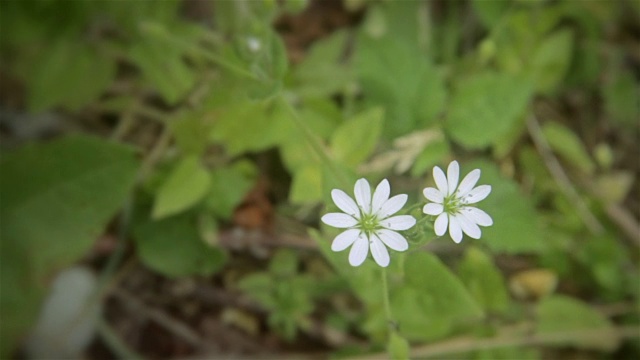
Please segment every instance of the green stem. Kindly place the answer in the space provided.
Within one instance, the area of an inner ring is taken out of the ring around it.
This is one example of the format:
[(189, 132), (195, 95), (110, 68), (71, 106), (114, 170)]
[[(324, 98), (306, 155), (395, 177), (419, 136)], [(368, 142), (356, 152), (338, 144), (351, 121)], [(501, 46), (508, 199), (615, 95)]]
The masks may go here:
[(142, 29), (149, 35), (161, 37), (175, 45), (181, 48), (204, 57), (204, 58), (213, 62), (234, 72), (239, 75), (258, 81), (260, 80), (255, 74), (228, 61), (210, 52), (182, 39), (182, 38), (168, 32), (167, 29), (158, 24), (147, 22), (142, 24)]
[(138, 354), (128, 346), (104, 319), (100, 319), (98, 323), (98, 331), (101, 337), (104, 341), (108, 348), (119, 358), (137, 360), (143, 359), (143, 357)]
[(300, 118), (299, 114), (293, 106), (284, 96), (280, 96), (281, 101), (291, 114), (295, 124), (301, 131), (312, 148), (316, 153), (322, 162), (326, 164), (335, 177), (345, 188), (349, 188), (351, 185), (344, 174), (334, 163), (327, 153), (326, 149), (322, 145), (318, 139)]
[(391, 311), (390, 305), (387, 274), (386, 268), (382, 268), (381, 274), (382, 278), (382, 283), (383, 301), (384, 309), (387, 322), (389, 327), (393, 327), (394, 323), (393, 318)]

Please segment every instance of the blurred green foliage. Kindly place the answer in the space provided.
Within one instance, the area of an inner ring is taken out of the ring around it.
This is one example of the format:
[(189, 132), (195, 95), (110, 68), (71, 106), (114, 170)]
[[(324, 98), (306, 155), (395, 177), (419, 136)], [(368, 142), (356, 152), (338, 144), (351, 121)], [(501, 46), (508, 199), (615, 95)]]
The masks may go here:
[[(585, 109), (609, 120), (606, 125), (618, 132), (638, 132), (638, 87), (631, 68), (624, 66), (626, 49), (608, 39), (607, 28), (618, 21), (638, 20), (639, 3), (606, 1), (344, 1), (348, 8), (363, 14), (361, 22), (316, 39), (299, 63), (289, 64), (285, 43), (272, 24), (280, 15), (305, 10), (305, 0), (217, 1), (207, 22), (188, 20), (179, 0), (122, 2), (118, 1), (0, 1), (0, 58), (2, 71), (25, 85), (25, 112), (115, 114), (121, 123), (147, 117), (164, 129), (151, 152), (140, 146), (138, 159), (130, 147), (84, 134), (21, 147), (0, 157), (2, 237), (2, 358), (18, 345), (33, 321), (51, 273), (80, 259), (126, 202), (134, 209), (130, 227), (139, 259), (152, 270), (170, 277), (209, 276), (223, 269), (230, 257), (217, 243), (218, 229), (232, 221), (233, 213), (261, 176), (255, 157), (275, 149), (291, 182), (287, 199), (279, 199), (278, 211), (290, 214), (324, 203), (331, 208), (330, 190), (336, 187), (348, 191), (357, 177), (397, 178), (414, 202), (422, 202), (418, 190), (431, 183), (430, 168), (460, 157), (464, 172), (480, 167), (483, 181), (494, 189), (482, 206), (496, 222), (458, 258), (444, 260), (415, 246), (408, 253), (394, 254), (389, 271), (392, 311), (399, 325), (386, 342), (389, 325), (383, 316), (379, 268), (369, 261), (359, 268), (349, 267), (345, 254), (329, 251), (333, 229), (308, 229), (333, 271), (322, 276), (305, 271), (297, 252), (277, 250), (266, 270), (247, 275), (236, 285), (268, 311), (268, 325), (288, 341), (311, 328), (310, 318), (320, 300), (348, 292), (362, 304), (357, 313), (341, 308), (330, 309), (325, 320), (330, 328), (366, 335), (373, 347), (405, 358), (409, 346), (463, 334), (495, 333), (503, 326), (519, 321), (535, 322), (535, 335), (558, 337), (546, 345), (612, 352), (621, 344), (611, 321), (587, 303), (639, 302), (638, 255), (606, 215), (606, 206), (622, 204), (634, 187), (633, 171), (621, 170), (611, 147), (603, 143), (596, 151), (573, 121), (556, 112), (539, 112), (540, 103), (557, 108), (572, 93), (602, 101), (601, 106)], [(579, 289), (585, 300), (554, 293), (529, 305), (510, 298), (506, 279), (495, 259), (504, 256), (527, 256), (534, 265), (546, 268)], [(540, 136), (575, 183), (577, 195), (603, 228), (594, 233), (571, 197), (550, 175), (545, 158), (525, 138)], [(539, 351), (509, 346), (470, 353), (473, 358), (541, 358)], [(435, 236), (428, 229), (413, 235), (412, 244), (428, 244)], [(595, 336), (563, 337), (569, 331), (595, 330)], [(526, 125), (533, 117), (543, 124), (539, 134)], [(637, 325), (637, 314), (623, 314), (622, 322)], [(521, 309), (528, 306), (535, 308), (535, 315)]]

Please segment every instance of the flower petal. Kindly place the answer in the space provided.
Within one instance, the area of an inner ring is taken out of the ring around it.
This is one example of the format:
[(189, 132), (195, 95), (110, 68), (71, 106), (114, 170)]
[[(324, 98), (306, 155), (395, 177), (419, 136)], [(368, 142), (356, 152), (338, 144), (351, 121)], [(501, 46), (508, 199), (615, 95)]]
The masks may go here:
[(362, 178), (357, 181), (355, 185), (354, 190), (356, 201), (364, 213), (370, 213), (371, 205), (371, 193), (370, 186), (367, 180)]
[(359, 236), (361, 232), (359, 229), (349, 229), (336, 236), (332, 243), (331, 248), (332, 251), (337, 252), (345, 250), (346, 248), (350, 246), (356, 241)]
[(373, 196), (371, 212), (373, 214), (377, 213), (385, 202), (389, 199), (390, 193), (390, 187), (389, 183), (387, 179), (383, 179), (378, 185), (375, 190)]
[(459, 176), (459, 166), (458, 162), (454, 160), (449, 165), (447, 171), (448, 189), (448, 193), (446, 194), (450, 195), (455, 192), (456, 189), (458, 184)]
[(378, 229), (375, 233), (385, 245), (392, 249), (396, 251), (404, 251), (408, 249), (408, 242), (403, 236), (396, 232), (391, 230), (385, 229)]
[(437, 217), (435, 222), (434, 225), (434, 229), (437, 236), (442, 236), (446, 232), (448, 225), (448, 214), (446, 213), (442, 213)]
[(428, 188), (423, 189), (423, 195), (430, 201), (442, 204), (444, 200), (444, 194), (440, 192), (440, 191), (436, 189), (431, 187), (426, 187)]
[(449, 233), (454, 242), (459, 243), (461, 242), (463, 236), (461, 227), (456, 217), (451, 216), (449, 220)]
[(365, 234), (361, 233), (359, 237), (356, 240), (351, 248), (349, 255), (349, 261), (350, 265), (354, 266), (358, 266), (362, 264), (366, 258), (368, 253), (369, 246), (369, 242)]
[(466, 217), (464, 213), (461, 213), (454, 216), (460, 225), (463, 232), (472, 238), (477, 239), (481, 238), (481, 231), (477, 224)]
[(389, 216), (394, 214), (402, 208), (405, 204), (408, 198), (407, 194), (399, 194), (387, 200), (381, 207), (377, 214), (378, 219), (383, 219)]
[(428, 203), (423, 207), (423, 211), (425, 214), (432, 215), (438, 215), (442, 213), (444, 209), (443, 205), (442, 204), (432, 203)]
[(334, 189), (331, 193), (332, 198), (337, 207), (344, 212), (356, 218), (360, 218), (360, 212), (356, 202), (343, 191), (338, 189)]
[(370, 244), (370, 248), (374, 259), (379, 266), (383, 267), (387, 267), (390, 261), (390, 257), (388, 252), (385, 246), (379, 238), (375, 234), (372, 236), (372, 240)]
[(393, 230), (406, 230), (410, 228), (415, 225), (416, 221), (414, 217), (409, 215), (400, 215), (381, 220), (380, 223), (385, 228)]
[(458, 188), (458, 197), (464, 197), (475, 185), (480, 177), (481, 171), (480, 169), (475, 169), (465, 176), (465, 177), (460, 184)]
[(473, 204), (478, 202), (484, 199), (490, 194), (491, 190), (491, 186), (489, 185), (480, 185), (469, 192), (462, 200), (467, 204)]
[(469, 219), (473, 221), (477, 224), (481, 226), (489, 226), (493, 225), (493, 221), (491, 217), (484, 211), (480, 209), (473, 207), (463, 207), (461, 210)]
[(435, 166), (433, 170), (433, 174), (436, 185), (438, 189), (444, 196), (444, 194), (448, 194), (448, 190), (447, 179), (443, 171), (437, 166)]
[(349, 215), (342, 213), (329, 213), (324, 215), (321, 219), (325, 224), (338, 228), (348, 228), (353, 226), (357, 224), (358, 222), (356, 219)]

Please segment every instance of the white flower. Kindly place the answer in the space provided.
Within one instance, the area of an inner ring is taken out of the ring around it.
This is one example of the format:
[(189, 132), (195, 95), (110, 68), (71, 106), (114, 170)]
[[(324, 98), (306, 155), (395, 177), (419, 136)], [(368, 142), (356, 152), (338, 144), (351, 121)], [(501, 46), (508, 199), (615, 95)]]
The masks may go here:
[(485, 212), (471, 205), (485, 199), (491, 191), (491, 185), (481, 185), (474, 188), (480, 176), (481, 171), (477, 168), (469, 173), (458, 186), (459, 172), (459, 166), (457, 161), (453, 161), (448, 165), (447, 177), (437, 165), (433, 170), (433, 175), (438, 189), (429, 187), (423, 190), (424, 197), (433, 202), (425, 205), (422, 211), (426, 214), (436, 216), (434, 227), (436, 235), (441, 236), (445, 233), (448, 227), (451, 238), (458, 244), (462, 239), (462, 232), (475, 239), (480, 239), (481, 231), (478, 225), (483, 226), (489, 226), (493, 224), (492, 218)]
[(390, 260), (389, 254), (385, 246), (397, 251), (404, 251), (408, 249), (408, 244), (406, 239), (396, 231), (406, 230), (415, 225), (416, 221), (414, 217), (407, 215), (391, 216), (400, 210), (407, 201), (407, 194), (401, 194), (390, 198), (390, 185), (386, 179), (382, 180), (375, 190), (372, 197), (369, 182), (365, 179), (360, 179), (356, 182), (354, 191), (356, 201), (338, 188), (331, 191), (332, 198), (337, 207), (345, 213), (329, 213), (324, 215), (321, 220), (326, 224), (334, 227), (347, 229), (336, 237), (333, 241), (331, 249), (336, 252), (341, 251), (351, 246), (349, 257), (349, 263), (353, 266), (360, 266), (366, 258), (370, 249), (376, 263), (383, 267), (387, 267)]
[(255, 53), (261, 50), (262, 45), (259, 39), (255, 37), (249, 35), (246, 39), (246, 43), (248, 48), (250, 51)]

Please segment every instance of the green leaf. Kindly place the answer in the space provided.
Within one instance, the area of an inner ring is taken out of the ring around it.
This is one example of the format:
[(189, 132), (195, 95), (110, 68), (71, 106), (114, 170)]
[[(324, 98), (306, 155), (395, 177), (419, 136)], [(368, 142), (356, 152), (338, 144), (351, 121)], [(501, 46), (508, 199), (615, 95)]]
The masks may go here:
[(210, 132), (213, 125), (213, 121), (214, 117), (209, 113), (202, 111), (192, 111), (187, 113), (179, 118), (169, 122), (169, 126), (174, 136), (176, 143), (184, 153), (191, 155), (198, 155), (202, 153), (210, 141)]
[(487, 72), (476, 74), (460, 82), (451, 104), (446, 128), (454, 139), (469, 148), (482, 148), (488, 146), (509, 130), (521, 117), (526, 111), (531, 95), (531, 83), (524, 77), (492, 72)]
[[(618, 346), (619, 340), (611, 323), (607, 318), (580, 300), (556, 294), (541, 301), (537, 308), (538, 322), (535, 335), (549, 337), (551, 341), (546, 343), (560, 346), (574, 346), (579, 348), (612, 351)], [(583, 331), (588, 333), (578, 336), (574, 335)]]
[(121, 205), (132, 186), (137, 168), (137, 162), (130, 148), (94, 138), (77, 136), (53, 141), (49, 143), (27, 146), (9, 155), (3, 157), (0, 163), (2, 201), (0, 206), (3, 222), (2, 240), (24, 242), (32, 250), (38, 249), (30, 258), (43, 275), (70, 264), (87, 251), (106, 223)]
[(405, 286), (398, 292), (393, 292), (391, 300), (392, 310), (400, 325), (401, 333), (411, 340), (428, 340), (437, 338), (447, 335), (458, 322), (481, 318), (484, 313), (460, 280), (433, 255), (425, 252), (417, 252), (408, 257), (405, 262)]
[(493, 263), (492, 258), (476, 247), (471, 247), (466, 250), (465, 256), (459, 266), (460, 277), (474, 298), (485, 310), (498, 312), (502, 312), (506, 310), (509, 300), (509, 296), (506, 290), (503, 277), (499, 270)]
[(293, 175), (293, 178), (289, 198), (292, 203), (306, 203), (320, 201), (322, 198), (322, 168), (316, 165), (309, 165), (298, 169)]
[(155, 200), (152, 213), (155, 220), (182, 212), (197, 204), (206, 194), (209, 188), (211, 181), (211, 177), (209, 173), (201, 164), (197, 156), (190, 156), (183, 159), (178, 163), (160, 188)]
[(473, 0), (471, 4), (476, 13), (483, 24), (487, 29), (491, 29), (496, 26), (499, 26), (501, 18), (502, 18), (508, 9), (509, 3), (505, 1), (493, 1), (477, 0)]
[(576, 254), (582, 265), (591, 275), (600, 288), (606, 290), (599, 293), (602, 298), (620, 300), (629, 290), (625, 288), (625, 267), (630, 266), (630, 260), (626, 249), (619, 241), (619, 239), (609, 234), (599, 236), (589, 237), (583, 240), (579, 249)]
[(566, 127), (556, 122), (547, 122), (542, 126), (542, 131), (550, 147), (568, 163), (588, 174), (592, 174), (595, 170), (595, 165), (591, 159), (579, 137), (572, 131)]
[(195, 275), (207, 276), (213, 274), (223, 266), (226, 260), (226, 255), (219, 249), (208, 246), (202, 240), (199, 235), (196, 221), (191, 214), (184, 214), (157, 221), (149, 221), (141, 223), (134, 227), (134, 236), (139, 255), (144, 264), (155, 271), (170, 277), (177, 277)]
[[(195, 84), (196, 77), (193, 71), (188, 67), (183, 58), (183, 53), (181, 49), (170, 42), (165, 41), (161, 38), (147, 36), (133, 43), (129, 53), (131, 58), (140, 68), (144, 76), (155, 90), (157, 90), (167, 103), (172, 105), (178, 103)], [(169, 30), (162, 27), (158, 30), (168, 32)], [(154, 22), (153, 26), (163, 26)]]
[[(549, 246), (546, 240), (545, 233), (541, 230), (538, 217), (531, 199), (521, 193), (516, 182), (501, 176), (495, 165), (484, 162), (476, 162), (462, 166), (466, 171), (460, 172), (465, 175), (470, 169), (481, 168), (482, 174), (478, 183), (492, 185), (492, 190), (489, 196), (476, 206), (487, 212), (492, 218), (495, 223), (491, 226), (482, 228), (482, 237), (479, 241), (486, 244), (490, 249), (496, 252), (515, 253), (538, 253)], [(469, 241), (477, 241), (470, 238)]]
[(358, 165), (368, 157), (374, 149), (380, 136), (384, 113), (381, 108), (373, 108), (357, 115), (353, 118), (343, 123), (334, 133), (331, 138), (331, 149), (335, 157), (340, 161), (347, 165), (354, 166)]
[(638, 129), (638, 105), (640, 102), (640, 91), (637, 83), (634, 79), (634, 74), (630, 71), (618, 71), (611, 75), (612, 79), (606, 83), (603, 92), (605, 103), (606, 112), (616, 123), (624, 126), (624, 128), (633, 129)]
[(389, 337), (387, 348), (388, 353), (391, 359), (409, 359), (410, 347), (408, 341), (395, 331), (392, 331)]
[[(300, 118), (314, 135), (320, 140), (324, 140), (330, 137), (330, 136), (343, 120), (342, 115), (337, 106), (328, 100), (322, 99), (308, 100), (305, 103), (305, 107), (300, 109)], [(284, 163), (289, 171), (293, 173), (304, 167), (312, 165), (320, 165), (321, 159), (317, 153), (311, 146), (307, 137), (301, 129), (296, 127), (291, 130), (290, 134), (283, 142), (279, 148)]]
[(294, 124), (290, 114), (279, 102), (266, 101), (262, 102), (253, 102), (246, 101), (233, 103), (220, 109), (219, 117), (217, 117), (211, 133), (212, 139), (223, 143), (232, 156), (251, 151), (260, 151), (278, 145), (288, 137), (292, 130)]
[(137, 162), (130, 148), (89, 137), (78, 136), (56, 140), (48, 143), (25, 146), (13, 153), (3, 155), (0, 161), (0, 217), (2, 221), (0, 232), (2, 261), (0, 261), (0, 286), (3, 290), (0, 299), (3, 317), (1, 331), (3, 335), (0, 358), (5, 355), (34, 319), (43, 291), (42, 287), (54, 272), (69, 265), (86, 253), (125, 199), (134, 182), (137, 166)]
[(383, 106), (386, 111), (386, 116), (389, 121), (385, 122), (384, 135), (388, 138), (394, 138), (435, 122), (436, 116), (443, 110), (446, 93), (441, 76), (435, 68), (414, 44), (401, 37), (393, 37), (389, 36), (381, 39), (372, 39), (364, 35), (359, 37), (354, 60), (365, 98), (373, 106)]
[(38, 315), (38, 310), (45, 295), (45, 287), (41, 283), (44, 279), (39, 278), (30, 259), (30, 248), (26, 242), (16, 241), (10, 241), (5, 235), (6, 219), (3, 215), (3, 227), (1, 232), (0, 253), (1, 257), (0, 266), (0, 286), (3, 290), (0, 299), (0, 311), (2, 315), (2, 321), (0, 325), (0, 331), (2, 335), (0, 339), (0, 358), (10, 358), (10, 354), (18, 346), (18, 341), (29, 329), (36, 320)]
[(264, 272), (256, 272), (242, 278), (238, 283), (238, 288), (245, 292), (258, 301), (266, 308), (273, 311), (276, 307), (276, 300), (274, 296), (273, 291), (275, 281), (271, 275), (271, 274)]
[(216, 168), (211, 172), (212, 182), (209, 193), (206, 197), (206, 206), (218, 216), (224, 219), (230, 219), (234, 210), (240, 203), (255, 183), (257, 175), (257, 170), (253, 164), (247, 161), (239, 161), (230, 166)]
[(552, 34), (543, 41), (535, 52), (531, 61), (531, 68), (534, 75), (536, 90), (542, 93), (549, 94), (556, 90), (563, 80), (570, 66), (573, 52), (573, 34), (571, 30), (560, 30)]
[(311, 98), (326, 97), (339, 92), (351, 81), (353, 77), (351, 72), (345, 64), (340, 63), (344, 54), (347, 37), (347, 31), (338, 31), (328, 37), (315, 42), (301, 63), (295, 67), (292, 76), (292, 81), (298, 95), (304, 98)]
[(539, 360), (543, 359), (538, 349), (519, 346), (515, 347), (506, 347), (491, 349), (486, 349), (475, 351), (469, 354), (459, 354), (458, 357), (467, 359), (482, 360)]
[(258, 38), (261, 43), (260, 49), (245, 60), (249, 61), (249, 67), (253, 73), (257, 76), (258, 80), (254, 82), (249, 90), (252, 98), (261, 99), (270, 97), (278, 93), (282, 87), (282, 80), (288, 69), (288, 61), (286, 49), (282, 38), (276, 33), (270, 29), (262, 36)]
[(290, 249), (281, 249), (275, 253), (270, 261), (269, 266), (269, 272), (275, 276), (281, 278), (290, 277), (296, 275), (298, 267), (298, 255)]
[(61, 106), (69, 110), (75, 111), (89, 104), (100, 96), (111, 83), (115, 76), (116, 68), (114, 61), (110, 58), (96, 52), (93, 48), (75, 42), (63, 40), (50, 45), (46, 54), (40, 56), (28, 74), (28, 105), (30, 110), (34, 112), (40, 112), (56, 106)]

